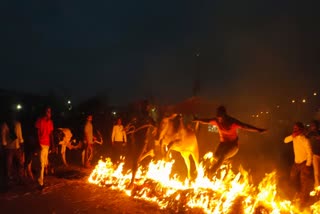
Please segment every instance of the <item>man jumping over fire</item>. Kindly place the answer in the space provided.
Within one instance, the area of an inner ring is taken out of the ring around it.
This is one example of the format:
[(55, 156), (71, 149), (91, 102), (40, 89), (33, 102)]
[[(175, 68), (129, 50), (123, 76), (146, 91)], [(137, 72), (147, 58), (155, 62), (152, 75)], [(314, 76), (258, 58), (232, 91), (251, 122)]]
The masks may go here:
[(225, 107), (220, 105), (217, 109), (216, 116), (215, 118), (207, 119), (195, 119), (194, 122), (199, 122), (203, 124), (210, 124), (216, 126), (218, 130), (220, 138), (220, 142), (214, 154), (214, 160), (215, 162), (209, 170), (209, 174), (214, 174), (218, 170), (225, 160), (229, 159), (236, 155), (239, 149), (238, 142), (238, 135), (237, 131), (239, 128), (245, 130), (254, 132), (258, 132), (262, 133), (266, 131), (266, 129), (258, 128), (248, 124), (246, 124), (228, 115)]

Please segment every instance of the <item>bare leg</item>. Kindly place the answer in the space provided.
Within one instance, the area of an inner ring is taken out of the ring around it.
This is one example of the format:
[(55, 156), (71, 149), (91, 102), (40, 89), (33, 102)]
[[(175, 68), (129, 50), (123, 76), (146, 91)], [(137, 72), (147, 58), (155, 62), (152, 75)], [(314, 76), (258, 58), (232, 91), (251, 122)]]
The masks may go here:
[(87, 146), (85, 154), (86, 154), (85, 157), (85, 165), (86, 167), (90, 167), (92, 156), (93, 154), (92, 155), (93, 151), (93, 145), (91, 144), (87, 144)]
[(216, 151), (214, 156), (216, 159), (216, 161), (210, 169), (209, 174), (210, 178), (211, 176), (211, 175), (215, 174), (218, 169), (220, 168), (224, 161), (231, 158), (237, 154), (238, 150), (238, 145), (232, 142), (230, 143), (220, 143)]

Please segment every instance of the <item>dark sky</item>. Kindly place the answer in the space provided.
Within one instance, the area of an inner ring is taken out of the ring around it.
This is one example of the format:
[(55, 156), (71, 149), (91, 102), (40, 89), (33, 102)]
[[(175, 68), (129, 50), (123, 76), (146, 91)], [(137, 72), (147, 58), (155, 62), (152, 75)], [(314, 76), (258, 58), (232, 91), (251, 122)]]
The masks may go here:
[(1, 1), (1, 73), (1, 88), (19, 90), (37, 93), (47, 93), (52, 90), (62, 94), (71, 96), (73, 100), (80, 101), (98, 93), (108, 93), (112, 103), (124, 103), (138, 97), (153, 95), (166, 102), (178, 101), (192, 95), (193, 82), (197, 77), (200, 81), (200, 94), (211, 99), (232, 100), (236, 102), (275, 103), (280, 99), (307, 94), (320, 89), (319, 59), (320, 41), (320, 16), (314, 1), (278, 0), (259, 1), (253, 0), (233, 0), (183, 1), (119, 0), (115, 1), (105, 0), (86, 1), (80, 0), (58, 0), (52, 1), (35, 0), (31, 1)]

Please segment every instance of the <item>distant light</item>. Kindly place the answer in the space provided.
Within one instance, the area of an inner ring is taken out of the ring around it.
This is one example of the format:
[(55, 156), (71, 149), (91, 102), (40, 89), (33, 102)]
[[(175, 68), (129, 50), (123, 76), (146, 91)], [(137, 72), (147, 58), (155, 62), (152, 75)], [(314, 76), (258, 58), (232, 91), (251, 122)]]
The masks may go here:
[(317, 93), (315, 92), (312, 94), (315, 96), (317, 96)]
[(152, 108), (152, 112), (155, 112), (156, 110), (156, 108)]
[(19, 104), (17, 104), (16, 108), (17, 110), (21, 110), (22, 108), (23, 107)]
[(69, 100), (66, 102), (69, 104), (71, 104), (71, 101)]
[(295, 100), (290, 101), (293, 103), (295, 103)]
[(303, 99), (302, 102), (305, 103), (306, 103), (306, 99)]
[(280, 108), (279, 104), (278, 106), (277, 104), (277, 108)]
[(267, 114), (269, 114), (268, 110), (266, 113)]
[(114, 115), (116, 115), (116, 112), (114, 111), (111, 113)]
[(258, 113), (256, 116), (257, 117), (259, 117)]
[(255, 115), (252, 115), (252, 117), (255, 117)]
[(263, 112), (259, 112), (262, 114), (263, 114)]

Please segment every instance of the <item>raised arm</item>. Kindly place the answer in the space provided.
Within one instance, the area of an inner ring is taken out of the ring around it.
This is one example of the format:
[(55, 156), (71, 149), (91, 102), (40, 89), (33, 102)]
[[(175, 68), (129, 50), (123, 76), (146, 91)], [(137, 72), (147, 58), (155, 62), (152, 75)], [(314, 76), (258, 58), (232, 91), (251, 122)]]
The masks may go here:
[(202, 124), (216, 124), (217, 119), (215, 118), (196, 118), (192, 121), (194, 122), (198, 122)]

